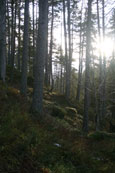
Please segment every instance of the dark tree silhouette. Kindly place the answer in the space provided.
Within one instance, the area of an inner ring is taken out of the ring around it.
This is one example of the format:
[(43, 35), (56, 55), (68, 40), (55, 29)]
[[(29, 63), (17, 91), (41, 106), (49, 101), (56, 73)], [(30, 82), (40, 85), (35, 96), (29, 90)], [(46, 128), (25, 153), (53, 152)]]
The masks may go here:
[(4, 82), (5, 81), (6, 65), (6, 18), (5, 20), (6, 12), (6, 0), (0, 0), (0, 80), (1, 78)]
[(34, 112), (36, 112), (40, 115), (42, 114), (43, 108), (43, 92), (44, 74), (44, 68), (45, 60), (47, 40), (47, 24), (48, 6), (48, 1), (44, 0), (39, 0), (39, 26), (38, 30), (37, 47), (36, 53), (35, 66), (34, 82), (33, 99), (32, 108)]

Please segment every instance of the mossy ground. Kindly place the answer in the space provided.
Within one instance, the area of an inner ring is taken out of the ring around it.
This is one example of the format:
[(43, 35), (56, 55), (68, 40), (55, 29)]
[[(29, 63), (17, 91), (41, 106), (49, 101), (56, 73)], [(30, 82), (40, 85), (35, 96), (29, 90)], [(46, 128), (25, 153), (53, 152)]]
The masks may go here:
[[(20, 94), (19, 90), (7, 84), (0, 83), (0, 172), (33, 173), (87, 173), (115, 173), (115, 135), (110, 133), (104, 132), (93, 132), (87, 135), (89, 136), (84, 136), (81, 130), (82, 128), (82, 116), (77, 113), (66, 100), (63, 96), (56, 93), (49, 93), (45, 88), (44, 97), (44, 117), (42, 121), (38, 121), (34, 120), (30, 112), (30, 108), (32, 97), (32, 90), (30, 87), (28, 90), (28, 95), (27, 99), (23, 98)], [(70, 116), (70, 111), (73, 111), (74, 116)], [(55, 112), (57, 114), (55, 117)]]

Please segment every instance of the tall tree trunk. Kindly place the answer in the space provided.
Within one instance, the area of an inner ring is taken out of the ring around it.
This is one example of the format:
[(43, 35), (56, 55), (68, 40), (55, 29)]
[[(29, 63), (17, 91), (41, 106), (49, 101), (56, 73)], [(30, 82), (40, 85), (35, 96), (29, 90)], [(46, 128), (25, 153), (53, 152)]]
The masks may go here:
[(7, 63), (10, 64), (10, 60), (11, 48), (11, 40), (10, 27), (10, 22), (9, 9), (9, 5), (8, 0), (7, 1), (7, 13), (8, 27), (8, 58)]
[(36, 2), (36, 47), (37, 45), (37, 37), (38, 25), (38, 2)]
[(4, 82), (5, 81), (6, 67), (6, 0), (0, 0), (0, 80), (1, 78)]
[(44, 74), (44, 70), (45, 58), (46, 52), (47, 34), (47, 24), (48, 6), (48, 1), (44, 0), (39, 0), (39, 25), (38, 32), (37, 47), (36, 51), (35, 68), (34, 84), (33, 97), (32, 108), (34, 112), (36, 112), (41, 116), (43, 112), (43, 92)]
[(19, 21), (18, 26), (18, 35), (19, 33), (18, 38), (18, 69), (20, 72), (20, 65), (21, 67), (20, 63), (20, 59), (21, 49), (20, 51), (21, 47), (20, 48), (21, 44), (21, 29), (20, 28), (21, 24), (20, 26), (21, 21), (20, 8), (20, 4), (21, 0), (19, 0), (18, 7), (18, 23)]
[(35, 28), (34, 24), (35, 25), (34, 12), (34, 0), (33, 1), (33, 58), (35, 54), (35, 31), (34, 26)]
[(82, 74), (82, 65), (83, 67), (82, 62), (82, 58), (83, 60), (82, 53), (82, 44), (83, 46), (82, 37), (82, 14), (83, 4), (83, 0), (82, 3), (81, 10), (80, 23), (80, 37), (79, 50), (79, 67), (78, 78), (77, 91), (76, 99), (79, 103), (81, 90)]
[(62, 81), (63, 83), (62, 74), (63, 76), (62, 69), (63, 71), (62, 65), (61, 63), (60, 67), (61, 66), (60, 79), (60, 91), (61, 95), (63, 92), (62, 83), (63, 85)]
[[(103, 95), (102, 100), (103, 98), (102, 111), (102, 119), (105, 115), (106, 111), (106, 57), (104, 52), (103, 54)], [(102, 23), (103, 27), (102, 25), (103, 31), (103, 44), (105, 40), (105, 10), (104, 9), (105, 5), (105, 1), (103, 0), (102, 1)]]
[(63, 82), (62, 89), (64, 95), (65, 92), (65, 67), (63, 70)]
[(49, 69), (47, 68), (49, 68), (48, 64), (49, 66), (48, 55), (48, 14), (47, 17), (47, 36), (46, 49), (45, 63), (45, 86), (47, 86), (48, 88), (49, 83), (48, 78), (49, 80)]
[[(114, 29), (113, 32), (113, 42), (115, 45), (115, 10), (114, 8), (113, 17), (114, 15), (113, 24)], [(115, 58), (115, 46), (114, 45), (112, 56), (114, 60)]]
[(70, 27), (71, 29), (70, 25), (71, 27), (70, 18), (70, 0), (68, 0), (67, 3), (68, 17), (68, 51), (69, 51), (67, 63), (66, 76), (66, 98), (69, 99), (70, 98), (70, 94), (71, 80), (71, 65), (72, 57), (71, 42), (71, 31)]
[[(29, 48), (28, 55), (28, 71), (30, 75), (32, 71), (31, 70), (31, 36), (29, 36), (29, 40), (28, 47)], [(30, 32), (31, 28), (30, 27), (30, 22), (29, 24), (29, 34), (32, 35)], [(29, 20), (30, 21), (30, 17)]]
[(63, 19), (64, 31), (64, 35), (65, 49), (65, 62), (66, 60), (65, 64), (66, 68), (65, 66), (66, 70), (65, 76), (66, 74), (66, 81), (65, 79), (66, 83), (66, 87), (67, 85), (67, 69), (68, 71), (67, 66), (68, 59), (67, 48), (67, 32), (66, 23), (66, 19), (65, 10), (66, 12), (65, 7), (65, 0), (63, 0)]
[[(96, 117), (96, 129), (98, 132), (100, 123), (98, 111), (97, 93), (96, 90), (96, 84), (95, 75), (96, 77), (95, 72), (95, 57), (92, 49), (92, 55), (91, 53), (92, 61), (92, 70), (93, 68), (92, 75), (92, 87), (91, 85), (92, 91), (92, 95), (94, 98), (94, 103), (95, 107), (94, 110)], [(93, 119), (95, 120), (95, 118)], [(93, 122), (95, 123), (95, 121)]]
[(32, 8), (33, 12), (32, 10), (33, 14), (32, 13), (33, 17), (33, 76), (34, 74), (34, 70), (35, 56), (35, 12), (34, 14), (35, 6), (35, 0), (32, 1), (33, 9)]
[[(16, 33), (16, 19), (17, 5), (17, 0), (14, 4), (14, 0), (12, 0), (12, 33), (11, 46), (11, 62), (12, 74), (11, 75), (13, 76), (14, 63), (15, 53), (15, 39), (16, 35), (15, 37)], [(15, 4), (15, 9), (14, 7)]]
[(52, 57), (53, 43), (53, 28), (54, 24), (53, 26), (54, 22), (54, 3), (53, 5), (54, 0), (52, 0), (52, 13), (51, 26), (50, 38), (50, 42), (49, 55), (49, 79), (50, 81), (49, 82), (52, 89), (53, 78), (52, 73)]
[(85, 93), (84, 98), (84, 111), (83, 126), (83, 130), (84, 132), (88, 132), (88, 118), (89, 102), (89, 76), (90, 70), (89, 72), (90, 66), (90, 56), (91, 40), (91, 8), (92, 0), (88, 0), (88, 12), (87, 23), (86, 38), (86, 62), (85, 77), (85, 91), (84, 95)]
[(62, 40), (62, 22), (61, 25), (61, 33), (60, 31), (61, 35), (60, 37), (61, 37), (60, 41), (61, 39), (60, 48), (60, 66), (61, 70), (60, 75), (60, 93), (63, 93), (63, 58), (62, 60), (63, 56), (62, 43), (63, 43)]
[(65, 7), (65, 0), (63, 0), (63, 19), (64, 31), (64, 35), (65, 49), (65, 55), (66, 65), (65, 63), (66, 68), (65, 79), (66, 82), (65, 91), (67, 93), (68, 88), (67, 90), (68, 82), (67, 84), (68, 76), (68, 60), (67, 47), (67, 34), (66, 21), (66, 17), (65, 10), (66, 12)]
[[(101, 53), (99, 50), (99, 86), (98, 93), (99, 97), (98, 102), (98, 114), (96, 116), (96, 129), (97, 131), (100, 130), (100, 119), (102, 115), (102, 80), (103, 82), (102, 77), (102, 60)], [(97, 0), (97, 15), (98, 29), (99, 42), (101, 43), (101, 39), (100, 24), (100, 19), (99, 15), (100, 17), (99, 12), (99, 0)]]
[(22, 62), (22, 67), (21, 82), (21, 95), (22, 93), (25, 97), (27, 93), (27, 70), (28, 54), (28, 50), (29, 34), (29, 0), (26, 0), (25, 3), (25, 8), (24, 23), (24, 27), (23, 42), (23, 47)]
[(13, 44), (14, 30), (14, 0), (11, 0), (11, 52), (10, 59), (10, 63), (9, 63), (11, 67), (12, 62), (11, 64), (12, 60), (12, 56), (13, 48)]

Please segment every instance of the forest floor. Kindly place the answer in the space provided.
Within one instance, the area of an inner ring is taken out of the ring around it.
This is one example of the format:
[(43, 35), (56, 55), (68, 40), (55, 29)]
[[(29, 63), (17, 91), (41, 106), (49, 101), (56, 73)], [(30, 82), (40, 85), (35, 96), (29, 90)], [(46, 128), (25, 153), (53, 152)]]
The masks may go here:
[(65, 173), (115, 173), (115, 133), (101, 132), (95, 132), (93, 122), (90, 122), (90, 127), (91, 129), (88, 135), (83, 134), (82, 130), (82, 122), (83, 117), (78, 113), (79, 111), (71, 104), (67, 102), (63, 95), (53, 92), (52, 93), (45, 89), (44, 94), (44, 117), (42, 120), (38, 120), (34, 119), (32, 113), (30, 113), (30, 109), (32, 98), (32, 88), (28, 88), (28, 94), (27, 99), (21, 96), (18, 87), (13, 85), (0, 83), (0, 172), (3, 173)]

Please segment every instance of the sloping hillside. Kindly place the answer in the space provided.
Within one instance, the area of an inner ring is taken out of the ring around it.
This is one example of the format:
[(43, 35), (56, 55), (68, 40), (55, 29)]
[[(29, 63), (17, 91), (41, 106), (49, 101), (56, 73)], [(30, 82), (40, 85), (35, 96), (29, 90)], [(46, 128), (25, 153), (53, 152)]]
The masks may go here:
[(97, 132), (88, 134), (87, 136), (82, 133), (82, 115), (78, 114), (77, 110), (73, 107), (71, 107), (71, 104), (67, 102), (63, 95), (60, 95), (54, 92), (50, 93), (46, 88), (44, 94), (44, 118), (41, 120), (34, 118), (30, 110), (32, 91), (31, 87), (28, 90), (28, 95), (27, 99), (23, 98), (20, 94), (19, 90), (7, 84), (7, 85), (0, 83), (0, 172), (31, 173), (44, 173), (87, 173), (93, 172), (96, 173), (108, 172), (114, 173), (115, 169), (115, 134), (113, 134), (102, 132)]

